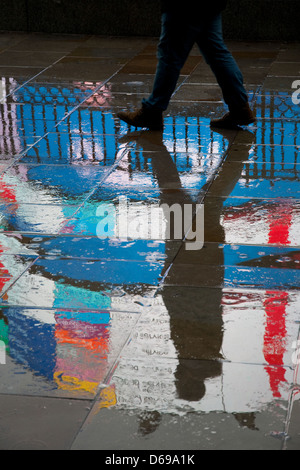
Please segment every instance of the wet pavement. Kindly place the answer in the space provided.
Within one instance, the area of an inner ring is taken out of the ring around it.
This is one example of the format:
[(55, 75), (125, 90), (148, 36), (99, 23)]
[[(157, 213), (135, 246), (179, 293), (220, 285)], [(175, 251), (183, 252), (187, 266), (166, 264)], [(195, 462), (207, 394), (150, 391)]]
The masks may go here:
[[(184, 69), (166, 117), (164, 133), (131, 129), (117, 120), (116, 113), (123, 108), (136, 106), (150, 92), (156, 63), (156, 40), (147, 38), (109, 38), (90, 36), (57, 36), (9, 33), (0, 35), (0, 217), (0, 282), (1, 290), (0, 333), (0, 449), (198, 450), (245, 449), (295, 450), (300, 448), (300, 393), (299, 360), (300, 282), (300, 105), (292, 102), (292, 83), (300, 78), (300, 44), (271, 43), (228, 43), (242, 69), (250, 99), (259, 119), (255, 125), (241, 131), (211, 131), (209, 121), (225, 111), (218, 85), (195, 48)], [(204, 204), (204, 247), (187, 251), (184, 237), (168, 237), (168, 226), (155, 237), (149, 229), (148, 213), (154, 206), (159, 212), (163, 204), (193, 207), (195, 219)], [(133, 230), (126, 235), (116, 230), (121, 201), (126, 201), (127, 221)]]

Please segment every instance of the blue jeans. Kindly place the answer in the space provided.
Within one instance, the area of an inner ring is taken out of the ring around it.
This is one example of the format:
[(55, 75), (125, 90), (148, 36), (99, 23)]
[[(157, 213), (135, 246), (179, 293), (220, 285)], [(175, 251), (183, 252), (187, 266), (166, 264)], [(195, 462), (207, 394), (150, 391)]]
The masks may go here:
[(248, 102), (248, 96), (243, 84), (243, 76), (236, 62), (224, 43), (222, 27), (222, 15), (219, 14), (213, 17), (200, 19), (196, 24), (191, 22), (182, 20), (170, 13), (164, 13), (162, 16), (162, 31), (158, 47), (158, 64), (151, 97), (142, 101), (145, 107), (165, 111), (168, 106), (175, 89), (182, 69), (195, 43), (198, 45), (201, 53), (213, 72), (222, 91), (224, 100), (230, 110), (237, 110)]

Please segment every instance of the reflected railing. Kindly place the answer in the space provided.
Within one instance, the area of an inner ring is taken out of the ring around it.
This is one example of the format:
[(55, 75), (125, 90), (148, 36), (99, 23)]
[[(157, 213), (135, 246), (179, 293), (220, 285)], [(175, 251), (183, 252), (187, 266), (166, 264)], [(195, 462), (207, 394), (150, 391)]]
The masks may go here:
[[(93, 95), (93, 90), (100, 87), (101, 83), (81, 83), (75, 82), (69, 85), (26, 85), (12, 95), (1, 105), (2, 133), (3, 138), (0, 144), (0, 153), (4, 155), (18, 155), (23, 152), (26, 158), (30, 157), (30, 163), (53, 163), (53, 160), (68, 163), (93, 162), (97, 163), (101, 162), (104, 166), (114, 163), (118, 148), (116, 135), (127, 133), (128, 127), (117, 122), (111, 109), (111, 93), (109, 84), (105, 84)], [(222, 139), (212, 138), (213, 134), (205, 122), (199, 118), (185, 117), (166, 118), (165, 139), (168, 145), (168, 151), (175, 153), (187, 153), (185, 172), (190, 165), (190, 154), (222, 154), (226, 149), (226, 141)], [(34, 145), (34, 141), (39, 139), (38, 145)]]
[[(118, 144), (114, 136), (127, 132), (128, 128), (115, 120), (112, 110), (112, 93), (110, 84), (103, 84), (96, 82), (75, 82), (63, 84), (27, 84), (17, 90), (17, 84), (13, 79), (1, 78), (3, 101), (0, 107), (0, 155), (18, 155), (24, 151), (32, 163), (50, 163), (54, 155), (57, 161), (72, 163), (91, 162), (111, 165), (115, 160)], [(291, 120), (297, 112), (288, 93), (274, 95), (269, 94), (257, 97), (256, 108), (259, 121), (256, 131), (256, 158), (247, 166), (244, 176), (247, 182), (259, 176), (266, 179), (274, 179), (277, 168), (285, 172), (281, 177), (294, 179), (298, 172), (300, 140), (300, 120)], [(223, 140), (218, 140), (209, 128), (209, 121), (198, 117), (166, 116), (164, 139), (170, 153), (186, 153), (185, 172), (190, 163), (190, 154), (203, 154), (208, 155), (225, 152), (227, 143)], [(33, 145), (35, 140), (44, 137), (37, 145)], [(281, 164), (276, 168), (271, 164)]]

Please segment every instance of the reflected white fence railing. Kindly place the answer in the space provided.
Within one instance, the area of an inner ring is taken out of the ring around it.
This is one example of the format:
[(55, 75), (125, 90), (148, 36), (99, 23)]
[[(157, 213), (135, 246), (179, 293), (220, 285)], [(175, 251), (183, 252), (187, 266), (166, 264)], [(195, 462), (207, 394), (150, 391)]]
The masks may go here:
[[(112, 93), (108, 83), (99, 89), (101, 83), (77, 82), (62, 84), (28, 84), (15, 91), (18, 83), (8, 78), (1, 78), (0, 131), (0, 153), (5, 160), (5, 155), (14, 156), (26, 151), (27, 145), (32, 147), (26, 153), (25, 161), (32, 163), (65, 163), (95, 162), (105, 166), (113, 164), (118, 151), (118, 141), (116, 136), (127, 132), (127, 128), (122, 126), (115, 118), (111, 106)], [(259, 119), (255, 134), (255, 158), (251, 159), (244, 174), (246, 181), (258, 178), (273, 179), (279, 169), (281, 173), (280, 178), (294, 179), (299, 177), (300, 124), (299, 120), (300, 108), (294, 105), (288, 93), (268, 94), (256, 97), (256, 111)], [(175, 116), (166, 118), (165, 123), (164, 142), (170, 153), (181, 154), (179, 171), (186, 172), (195, 164), (195, 156), (205, 156), (208, 166), (212, 163), (211, 155), (223, 154), (227, 145), (227, 140), (213, 132), (204, 118)], [(138, 167), (143, 167), (145, 157), (142, 152), (133, 150), (132, 154)], [(32, 146), (34, 141), (44, 136), (37, 145)], [(186, 154), (184, 164), (182, 154)], [(93, 95), (93, 89), (99, 90)]]

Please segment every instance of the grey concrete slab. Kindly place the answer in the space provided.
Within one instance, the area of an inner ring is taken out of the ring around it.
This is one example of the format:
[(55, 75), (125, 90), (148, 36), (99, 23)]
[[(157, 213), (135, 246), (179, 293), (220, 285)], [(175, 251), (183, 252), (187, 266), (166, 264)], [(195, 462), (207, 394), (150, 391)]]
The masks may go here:
[(60, 59), (64, 56), (63, 53), (58, 52), (38, 51), (16, 51), (8, 50), (0, 53), (0, 66), (3, 67), (15, 66), (18, 67), (46, 67), (52, 64)]
[(285, 415), (284, 405), (279, 407), (271, 405), (257, 413), (238, 413), (230, 414), (223, 411), (204, 413), (188, 413), (181, 415), (173, 415), (146, 410), (140, 412), (113, 408), (94, 409), (72, 445), (72, 450), (102, 450), (103, 458), (112, 457), (112, 451), (118, 456), (118, 451), (133, 451), (142, 450), (145, 458), (149, 455), (149, 451), (172, 451), (189, 453), (192, 451), (211, 450), (279, 450), (283, 447), (280, 435), (282, 431), (282, 421)]
[(74, 439), (82, 422), (88, 414), (91, 404), (89, 401), (64, 400), (36, 397), (0, 395), (0, 414), (1, 418), (0, 435), (0, 446), (1, 450), (68, 450)]

